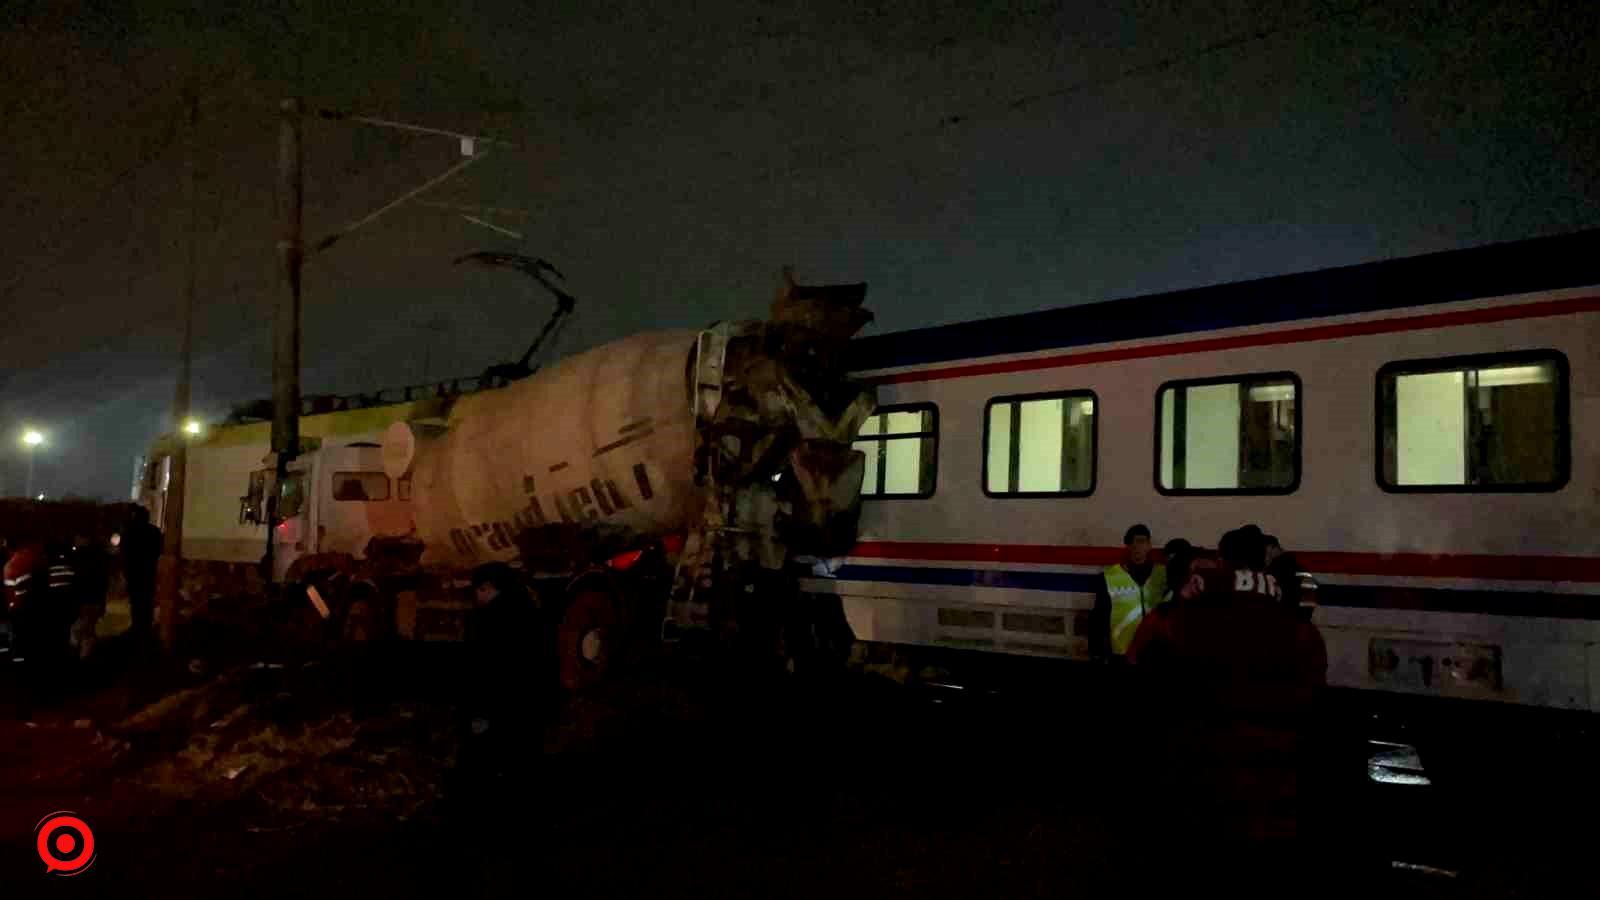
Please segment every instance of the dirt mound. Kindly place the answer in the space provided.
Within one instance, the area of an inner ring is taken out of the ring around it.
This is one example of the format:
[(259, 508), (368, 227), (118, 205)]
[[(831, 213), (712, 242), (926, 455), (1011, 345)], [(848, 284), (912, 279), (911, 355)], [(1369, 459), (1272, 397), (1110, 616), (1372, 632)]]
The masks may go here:
[(437, 798), (455, 752), (450, 709), (423, 701), (392, 701), (382, 695), (382, 671), (365, 668), (358, 659), (284, 664), (261, 662), (226, 670), (205, 683), (167, 695), (106, 729), (114, 759), (104, 774), (127, 786), (180, 805), (204, 808), (239, 805), (241, 817), (260, 827), (282, 827), (286, 820), (364, 816), (393, 819), (413, 816)]

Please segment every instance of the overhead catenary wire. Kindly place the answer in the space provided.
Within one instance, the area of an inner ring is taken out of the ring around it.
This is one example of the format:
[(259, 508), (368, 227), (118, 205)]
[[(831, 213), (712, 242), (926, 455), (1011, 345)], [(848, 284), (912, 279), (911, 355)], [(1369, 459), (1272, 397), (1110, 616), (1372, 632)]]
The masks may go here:
[(417, 200), (416, 205), (426, 207), (442, 209), (465, 213), (488, 214), (524, 218), (530, 214), (528, 210), (524, 209), (485, 205), (453, 203), (439, 201)]
[[(799, 170), (825, 168), (871, 151), (902, 145), (906, 140), (946, 132), (956, 127), (970, 125), (985, 118), (1012, 113), (1038, 103), (1066, 97), (1174, 68), (1182, 63), (1256, 43), (1275, 36), (1353, 16), (1380, 5), (1379, 0), (1367, 0), (1279, 25), (1252, 29), (1214, 41), (1193, 50), (1176, 53), (1123, 68), (1103, 76), (1088, 78), (1015, 95), (1004, 101), (979, 108), (944, 114), (936, 122), (877, 139), (843, 146), (808, 160), (764, 168), (752, 174), (749, 180), (763, 183)], [(329, 120), (350, 120), (389, 128), (518, 147), (520, 142), (415, 124), (319, 107), (315, 115)], [(0, 302), (9, 302), (24, 280), (61, 266), (75, 255), (68, 252), (42, 267), (34, 267), (0, 293)], [(181, 102), (175, 109), (172, 126), (154, 155), (163, 154), (175, 144), (183, 111)], [(112, 190), (130, 174), (126, 171), (103, 190)], [(683, 180), (675, 176), (656, 183), (680, 185)], [(154, 161), (152, 157), (135, 165), (138, 170)], [(743, 104), (734, 109), (752, 108), (758, 104)]]
[[(174, 324), (177, 316), (165, 309), (149, 314), (136, 314), (136, 320), (118, 329), (120, 333), (96, 342), (84, 352), (97, 353), (109, 347), (134, 339), (141, 334), (149, 335), (157, 326), (164, 327)], [(425, 184), (370, 214), (350, 223), (338, 231), (322, 239), (317, 246), (324, 249), (356, 229), (365, 225), (404, 202), (442, 183), (460, 172), (466, 165), (458, 164), (442, 175), (431, 179)], [(137, 286), (173, 276), (177, 262), (160, 253), (147, 255), (146, 260), (157, 264), (142, 275), (131, 273), (127, 283), (130, 297), (145, 290)], [(31, 270), (27, 275), (39, 275), (70, 261), (82, 261), (77, 253), (62, 254), (44, 267)], [(142, 167), (153, 164), (158, 156), (174, 145), (181, 131), (175, 129), (167, 145), (157, 149), (138, 165)], [(368, 171), (391, 167), (399, 162), (390, 157), (367, 167)], [(175, 109), (174, 127), (187, 117), (187, 107), (181, 104)], [(63, 336), (67, 333), (58, 328), (40, 326), (47, 340), (51, 335)], [(13, 331), (2, 340), (8, 343), (26, 339), (24, 334)], [(10, 373), (0, 373), (0, 383), (9, 383), (21, 373), (14, 371)], [(479, 149), (476, 155), (462, 162), (469, 165), (488, 155), (488, 151)], [(86, 295), (81, 303), (72, 305), (86, 308), (97, 300), (93, 295)], [(228, 136), (237, 138), (229, 144), (237, 146), (238, 129), (227, 131)], [(273, 267), (270, 277), (262, 275), (263, 282), (269, 282), (278, 272)], [(213, 236), (213, 247), (222, 241), (220, 233)], [(66, 315), (71, 309), (64, 307), (57, 310), (57, 315)], [(13, 294), (20, 293), (21, 284), (13, 285)], [(208, 261), (208, 268), (218, 265)], [(132, 183), (124, 177), (123, 182)], [(63, 353), (71, 352), (63, 348)]]
[(376, 210), (348, 224), (312, 244), (307, 251), (308, 256), (317, 254), (331, 247), (341, 239), (415, 197), (445, 182), (489, 155), (487, 151), (477, 151), (472, 155), (460, 161), (441, 174), (408, 191)]
[(510, 230), (487, 221), (470, 215), (462, 214), (460, 217), (471, 223), (479, 225), (509, 237), (520, 240), (524, 238), (523, 234)]
[[(157, 312), (137, 314), (135, 321), (119, 328), (117, 333), (94, 341), (71, 356), (78, 357), (119, 351), (125, 347), (176, 326), (180, 322), (181, 312), (171, 305), (164, 305)], [(207, 289), (211, 293), (230, 293), (236, 296), (242, 290), (248, 290), (249, 296), (260, 297), (272, 290), (280, 274), (276, 265), (264, 265), (259, 273), (229, 280), (223, 286)], [(151, 259), (157, 264), (141, 273), (129, 273), (127, 292), (130, 296), (146, 292), (151, 282), (177, 278), (178, 260), (156, 254)], [(222, 348), (204, 352), (201, 359), (208, 360), (237, 351), (241, 347), (259, 340), (272, 324), (268, 316), (248, 327), (244, 335)], [(57, 385), (29, 391), (30, 403), (41, 406), (48, 405), (48, 399), (58, 394)], [(391, 168), (403, 162), (394, 158), (384, 158), (365, 166), (361, 172), (372, 173)], [(0, 386), (10, 388), (27, 373), (15, 371), (8, 373), (0, 371)], [(66, 340), (68, 333), (49, 327), (44, 333), (46, 339)], [(206, 268), (215, 273), (224, 264), (207, 259)], [(259, 303), (241, 304), (245, 310), (255, 310)], [(307, 256), (308, 261), (325, 259), (324, 255)], [(13, 334), (9, 339), (18, 340), (22, 336)], [(64, 346), (60, 355), (70, 355)]]
[[(1005, 100), (946, 114), (931, 123), (884, 137), (843, 146), (808, 160), (766, 167), (749, 175), (750, 181), (767, 181), (805, 169), (824, 169), (865, 153), (902, 145), (909, 139), (945, 132), (993, 118), (1002, 117), (1032, 106), (1172, 69), (1187, 62), (1252, 45), (1280, 35), (1358, 15), (1380, 4), (1375, 0), (1369, 0), (1275, 26), (1256, 28), (1219, 39), (1195, 48), (1124, 67), (1106, 75), (1081, 79), (1012, 95)], [(367, 218), (351, 224), (358, 227), (435, 185), (430, 182), (414, 193), (386, 206)], [(455, 131), (418, 126), (404, 129), (457, 138), (477, 136)], [(410, 124), (371, 117), (341, 114), (333, 118), (354, 118), (385, 126)], [(353, 229), (348, 226), (345, 230), (323, 239), (319, 246), (329, 246)], [(472, 161), (475, 155), (447, 172), (447, 177)], [(660, 183), (682, 184), (682, 178), (673, 177)], [(443, 202), (421, 201), (430, 206), (446, 206)], [(719, 183), (728, 184), (730, 179), (721, 178)]]
[(516, 142), (490, 136), (471, 134), (343, 111), (320, 108), (310, 111), (316, 116), (324, 119), (336, 121), (350, 121), (390, 129), (422, 134), (452, 137), (462, 141), (469, 141), (477, 144), (494, 145), (504, 147), (519, 146)]
[[(1363, 0), (1322, 13), (1301, 17), (1290, 22), (1238, 32), (1196, 47), (1116, 69), (1108, 74), (1073, 80), (1011, 95), (1003, 99), (949, 112), (930, 122), (881, 137), (845, 144), (809, 158), (763, 167), (743, 177), (718, 173), (717, 184), (724, 187), (741, 182), (766, 183), (804, 171), (824, 171), (856, 157), (876, 151), (902, 148), (910, 141), (952, 133), (957, 129), (1009, 116), (1029, 107), (1060, 100), (1178, 68), (1183, 65), (1278, 37), (1356, 17), (1383, 5), (1382, 0)], [(676, 171), (670, 176), (648, 183), (645, 187), (683, 187), (686, 182)], [(735, 151), (723, 150), (717, 155), (736, 159)], [(754, 108), (752, 104), (733, 106), (732, 111)]]

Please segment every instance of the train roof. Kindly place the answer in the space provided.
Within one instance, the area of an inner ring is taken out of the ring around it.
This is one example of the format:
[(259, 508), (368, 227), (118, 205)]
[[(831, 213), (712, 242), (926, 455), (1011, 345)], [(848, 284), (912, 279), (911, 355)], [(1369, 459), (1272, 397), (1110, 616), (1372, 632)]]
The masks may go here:
[[(448, 413), (447, 400), (438, 398), (423, 398), (412, 400), (302, 415), (298, 421), (303, 452), (316, 448), (326, 441), (351, 438), (380, 432), (395, 421), (442, 420)], [(152, 457), (171, 452), (181, 439), (186, 445), (216, 448), (255, 445), (265, 447), (270, 444), (271, 424), (267, 420), (216, 424), (207, 428), (201, 437), (184, 438), (172, 433), (163, 434), (154, 441), (149, 452)]]
[(1127, 298), (863, 337), (849, 343), (849, 369), (867, 371), (1282, 322), (1600, 284), (1600, 228), (1575, 233)]

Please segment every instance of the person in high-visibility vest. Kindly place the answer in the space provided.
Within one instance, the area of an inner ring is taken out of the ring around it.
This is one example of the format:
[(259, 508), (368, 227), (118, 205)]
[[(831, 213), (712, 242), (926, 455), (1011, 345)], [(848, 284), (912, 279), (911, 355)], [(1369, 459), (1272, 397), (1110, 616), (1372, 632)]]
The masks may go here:
[(1147, 525), (1137, 524), (1126, 530), (1124, 537), (1125, 554), (1123, 562), (1106, 568), (1097, 590), (1091, 628), (1091, 655), (1101, 659), (1124, 655), (1145, 614), (1167, 599), (1167, 586), (1164, 566), (1151, 560), (1151, 536)]

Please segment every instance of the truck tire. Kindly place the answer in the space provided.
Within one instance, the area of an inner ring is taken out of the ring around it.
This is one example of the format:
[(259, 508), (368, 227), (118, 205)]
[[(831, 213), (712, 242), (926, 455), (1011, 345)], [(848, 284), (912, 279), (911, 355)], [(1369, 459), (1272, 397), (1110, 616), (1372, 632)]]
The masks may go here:
[(393, 637), (396, 630), (396, 614), (393, 603), (373, 584), (363, 581), (355, 581), (348, 586), (344, 600), (344, 617), (341, 630), (343, 642), (361, 642), (384, 641)]
[(589, 588), (576, 591), (565, 608), (556, 632), (560, 684), (568, 690), (580, 690), (601, 682), (613, 673), (619, 657), (620, 619), (615, 601), (610, 592)]

